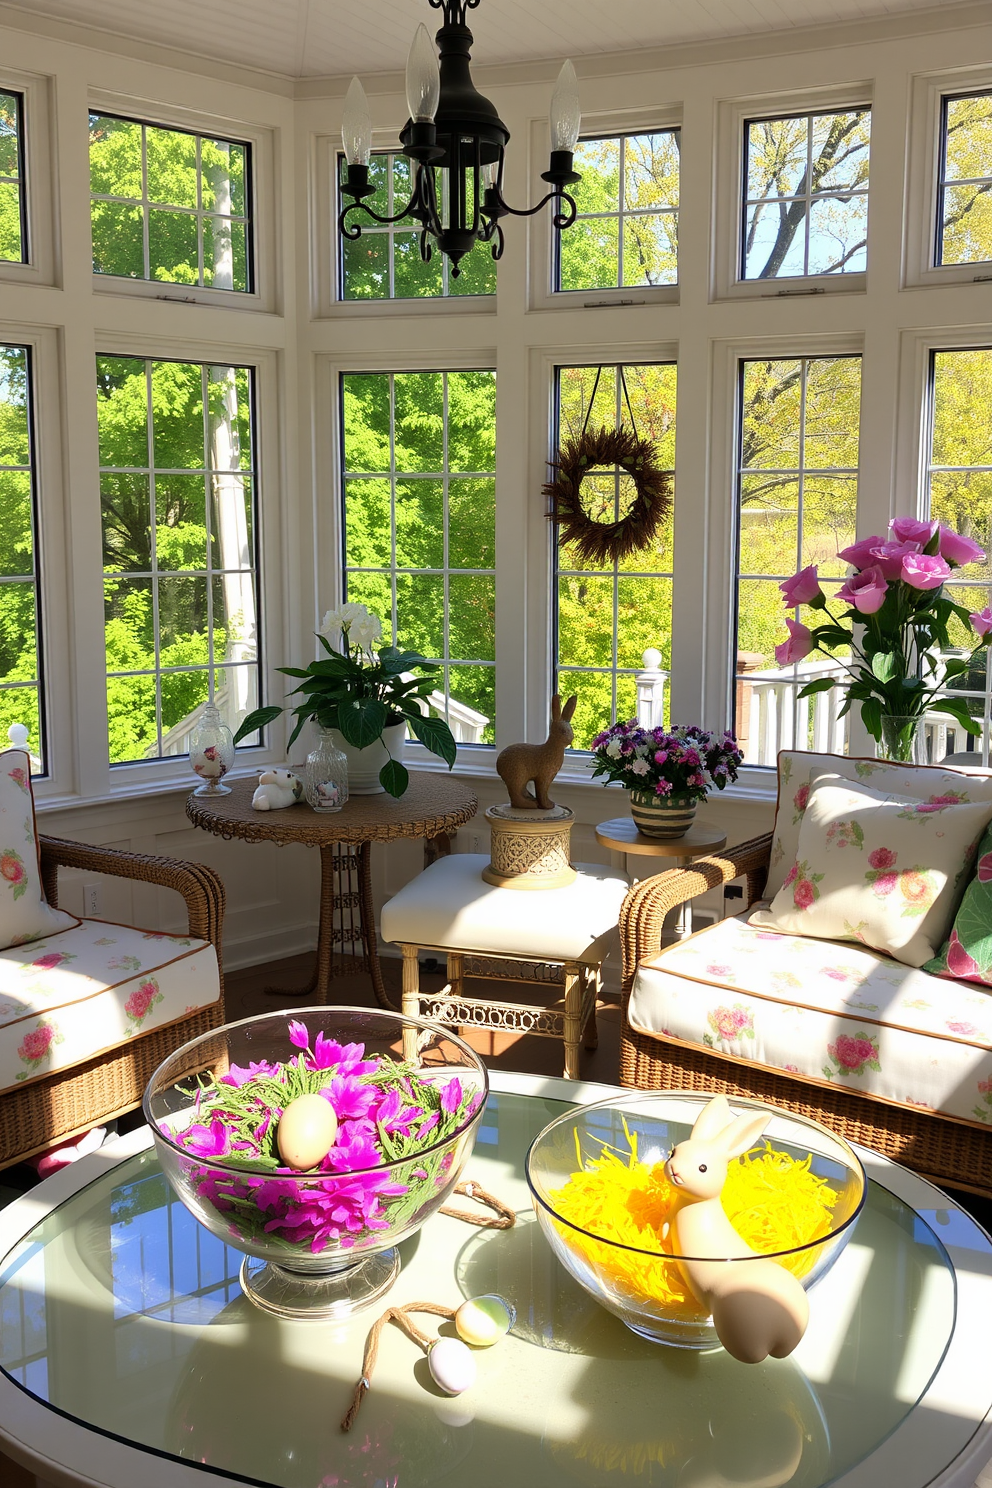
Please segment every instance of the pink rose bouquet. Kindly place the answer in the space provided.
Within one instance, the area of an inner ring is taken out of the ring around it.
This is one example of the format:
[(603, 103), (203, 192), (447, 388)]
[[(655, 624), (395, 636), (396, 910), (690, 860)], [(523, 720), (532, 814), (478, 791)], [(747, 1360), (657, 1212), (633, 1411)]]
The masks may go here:
[[(946, 696), (946, 689), (969, 672), (978, 653), (992, 642), (992, 607), (972, 614), (945, 592), (945, 582), (964, 564), (985, 561), (985, 551), (972, 539), (936, 523), (898, 517), (889, 524), (888, 537), (869, 536), (841, 550), (838, 555), (854, 569), (837, 593), (836, 600), (846, 607), (839, 615), (833, 613), (821, 588), (816, 567), (812, 564), (781, 584), (785, 605), (792, 611), (804, 605), (822, 617), (819, 625), (809, 626), (790, 615), (785, 619), (790, 635), (774, 651), (780, 667), (795, 664), (812, 652), (846, 653), (839, 659), (851, 678), (841, 716), (857, 701), (865, 726), (877, 741), (883, 737), (883, 720), (907, 720), (894, 744), (895, 757), (911, 757), (912, 736), (922, 715), (929, 710), (951, 715), (971, 735), (981, 732), (964, 699)], [(976, 636), (969, 656), (950, 656), (949, 624), (954, 616)], [(819, 677), (798, 692), (801, 698), (836, 686), (834, 677)]]
[(645, 729), (634, 720), (615, 723), (592, 740), (592, 752), (596, 762), (593, 776), (607, 775), (607, 783), (618, 782), (627, 788), (663, 796), (688, 797), (696, 801), (704, 799), (712, 787), (722, 790), (735, 779), (744, 756), (731, 732), (711, 733), (697, 726)]

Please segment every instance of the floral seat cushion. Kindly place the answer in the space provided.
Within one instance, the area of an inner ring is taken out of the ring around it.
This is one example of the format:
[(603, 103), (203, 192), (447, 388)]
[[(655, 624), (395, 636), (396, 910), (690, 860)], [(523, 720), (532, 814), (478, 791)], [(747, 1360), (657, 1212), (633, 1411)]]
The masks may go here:
[(0, 1091), (82, 1063), (109, 1049), (219, 1001), (220, 985), (215, 948), (208, 942), (186, 936), (173, 936), (95, 920), (84, 920), (55, 935), (0, 952)]
[(973, 984), (948, 982), (862, 947), (764, 930), (731, 918), (670, 947), (636, 972), (627, 1017), (637, 1031), (679, 1040), (727, 1057), (907, 1107), (937, 1111), (974, 1125), (992, 1124), (992, 992)]

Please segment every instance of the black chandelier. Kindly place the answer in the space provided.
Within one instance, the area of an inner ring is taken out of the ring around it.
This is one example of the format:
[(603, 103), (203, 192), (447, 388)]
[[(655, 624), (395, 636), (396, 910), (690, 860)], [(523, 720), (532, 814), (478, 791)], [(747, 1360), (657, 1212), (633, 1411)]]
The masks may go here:
[(549, 168), (541, 176), (552, 188), (536, 206), (521, 211), (508, 205), (502, 194), (504, 155), (509, 133), (492, 103), (475, 89), (470, 68), (473, 35), (465, 23), (465, 12), (478, 6), (481, 0), (429, 0), (431, 7), (444, 11), (444, 23), (436, 34), (437, 54), (423, 23), (417, 29), (406, 66), (406, 92), (410, 116), (400, 135), (403, 152), (411, 161), (413, 188), (408, 206), (394, 216), (381, 216), (362, 201), (376, 190), (369, 182), (372, 131), (367, 99), (358, 77), (353, 78), (345, 100), (342, 129), (347, 172), (340, 191), (352, 200), (341, 210), (337, 224), (344, 238), (356, 240), (363, 227), (350, 216), (361, 211), (378, 224), (389, 225), (410, 219), (419, 225), (421, 259), (430, 261), (434, 244), (449, 258), (455, 278), (462, 258), (478, 242), (491, 243), (493, 259), (502, 257), (504, 239), (500, 219), (508, 215), (531, 216), (553, 202), (553, 226), (560, 231), (574, 223), (577, 205), (566, 188), (582, 179), (573, 169), (573, 153), (581, 125), (577, 84), (572, 63), (564, 62), (550, 103), (551, 149)]

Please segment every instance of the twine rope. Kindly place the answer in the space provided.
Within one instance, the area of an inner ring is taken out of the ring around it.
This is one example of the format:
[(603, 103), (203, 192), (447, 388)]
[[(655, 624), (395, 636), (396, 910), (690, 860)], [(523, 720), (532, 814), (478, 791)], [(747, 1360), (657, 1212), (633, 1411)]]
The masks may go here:
[(454, 1192), (476, 1201), (493, 1211), (496, 1217), (494, 1218), (467, 1210), (445, 1206), (440, 1209), (440, 1213), (479, 1227), (499, 1229), (508, 1229), (514, 1226), (516, 1218), (515, 1212), (494, 1196), (483, 1189), (477, 1183), (467, 1182), (456, 1185)]

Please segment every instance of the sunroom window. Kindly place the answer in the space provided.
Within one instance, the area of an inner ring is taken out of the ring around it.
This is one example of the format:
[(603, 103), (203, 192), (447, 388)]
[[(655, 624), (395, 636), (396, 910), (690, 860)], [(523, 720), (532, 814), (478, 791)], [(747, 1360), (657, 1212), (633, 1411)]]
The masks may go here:
[(487, 370), (344, 374), (342, 384), (346, 598), (364, 603), (382, 620), (385, 637), (442, 665), (430, 706), (447, 721), (459, 743), (495, 743), (495, 372)]
[(752, 280), (865, 272), (867, 258), (868, 171), (871, 115), (867, 107), (752, 120), (745, 122), (744, 201), (741, 227), (741, 278)]
[(44, 761), (45, 751), (41, 645), (38, 596), (39, 569), (35, 506), (35, 468), (30, 348), (13, 345), (0, 345), (0, 740), (5, 741), (8, 727), (15, 722), (28, 726), (30, 753)]
[(672, 129), (648, 133), (620, 135), (580, 140), (575, 151), (575, 168), (583, 180), (572, 190), (579, 214), (575, 223), (564, 233), (556, 235), (555, 289), (565, 291), (672, 285), (678, 281), (677, 251), (680, 167), (680, 130)]
[(23, 100), (20, 94), (3, 90), (0, 94), (0, 261), (22, 263), (28, 261), (25, 223), (23, 109)]
[(945, 98), (942, 108), (941, 164), (938, 192), (938, 230), (936, 236), (936, 264), (947, 265), (992, 261), (992, 92)]
[[(610, 565), (598, 568), (582, 560), (572, 544), (555, 541), (555, 666), (557, 691), (578, 696), (573, 725), (575, 749), (588, 749), (594, 736), (614, 719), (634, 717), (636, 710), (636, 673), (642, 668), (644, 650), (654, 647), (662, 653), (661, 668), (671, 667), (673, 524), (670, 515), (661, 525), (650, 546)], [(561, 367), (557, 369), (557, 442), (580, 435), (585, 424), (591, 429), (633, 427), (640, 436), (656, 442), (662, 467), (674, 470), (677, 364), (649, 363), (640, 365)], [(591, 507), (608, 511), (612, 522), (629, 512), (634, 492), (632, 477), (618, 469), (603, 469), (584, 478)]]
[(91, 113), (89, 125), (93, 270), (98, 274), (243, 293), (252, 291), (250, 146), (246, 144), (102, 113)]
[[(801, 568), (816, 564), (828, 605), (842, 584), (848, 566), (836, 553), (854, 541), (857, 516), (861, 362), (859, 356), (743, 360), (739, 376), (738, 543), (735, 670), (737, 674), (734, 729), (749, 763), (773, 766), (782, 747), (846, 752), (848, 719), (837, 717), (845, 697), (846, 674), (839, 659), (812, 655), (796, 665), (779, 666), (774, 647), (787, 638), (786, 615), (807, 625), (818, 623), (805, 607), (787, 612), (778, 585)], [(805, 700), (796, 696), (805, 683), (826, 676), (837, 678), (837, 686)]]
[(111, 764), (183, 755), (213, 686), (215, 702), (233, 731), (258, 704), (258, 622), (252, 369), (244, 367), (100, 355), (97, 376), (103, 527), (106, 662)]

